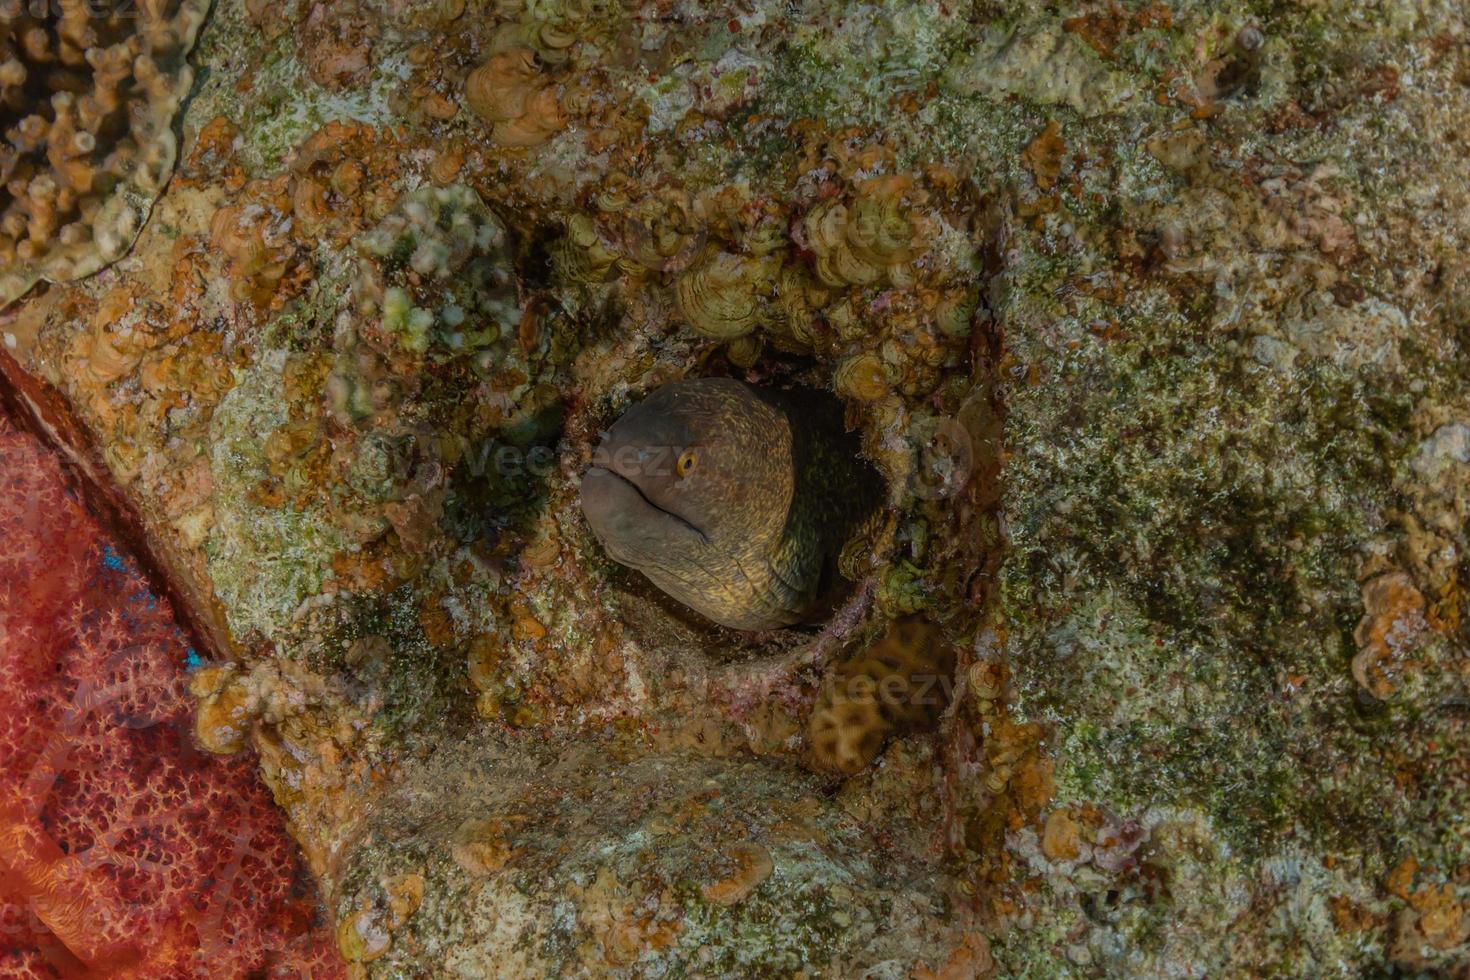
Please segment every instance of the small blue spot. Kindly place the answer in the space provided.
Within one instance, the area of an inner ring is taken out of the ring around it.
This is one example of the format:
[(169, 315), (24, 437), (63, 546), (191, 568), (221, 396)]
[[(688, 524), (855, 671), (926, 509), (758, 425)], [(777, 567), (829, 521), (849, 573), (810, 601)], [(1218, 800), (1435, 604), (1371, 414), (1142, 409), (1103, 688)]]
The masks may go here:
[(113, 549), (110, 545), (105, 545), (104, 550), (103, 563), (109, 568), (113, 570), (119, 571), (124, 568), (124, 564), (123, 560)]
[(187, 670), (192, 671), (197, 669), (205, 663), (193, 647), (188, 649), (186, 656), (186, 666)]

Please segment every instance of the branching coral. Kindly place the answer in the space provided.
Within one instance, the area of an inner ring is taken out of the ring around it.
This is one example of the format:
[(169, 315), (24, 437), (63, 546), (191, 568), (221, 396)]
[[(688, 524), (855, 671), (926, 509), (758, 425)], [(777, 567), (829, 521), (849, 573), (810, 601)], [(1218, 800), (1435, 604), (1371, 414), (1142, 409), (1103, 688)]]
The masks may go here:
[(174, 167), (177, 146), (171, 124), (194, 78), (186, 59), (210, 6), (210, 0), (152, 0), (137, 4), (60, 0), (45, 4), (8, 4), (0, 12), (0, 124), (6, 141), (0, 147), (0, 305), (9, 304), (39, 279), (64, 280), (84, 277), (121, 257), (131, 246)]
[(363, 275), (357, 287), (358, 313), (376, 317), (379, 332), (396, 338), (401, 348), (420, 355), (433, 346), (447, 354), (481, 349), (495, 342), (521, 319), (509, 259), (509, 236), (503, 224), (471, 188), (460, 185), (442, 188), (425, 188), (407, 195), (381, 223), (357, 242), (363, 260)]
[(268, 968), (273, 976), (330, 976), (339, 970), (326, 956), (325, 931), (312, 929), (315, 911), (284, 824), (247, 758), (216, 762), (192, 748), (183, 667), (186, 645), (166, 606), (151, 595), (65, 487), (58, 466), (31, 440), (0, 422), (0, 799), (0, 974), (10, 976), (99, 975), (130, 977), (236, 976)]

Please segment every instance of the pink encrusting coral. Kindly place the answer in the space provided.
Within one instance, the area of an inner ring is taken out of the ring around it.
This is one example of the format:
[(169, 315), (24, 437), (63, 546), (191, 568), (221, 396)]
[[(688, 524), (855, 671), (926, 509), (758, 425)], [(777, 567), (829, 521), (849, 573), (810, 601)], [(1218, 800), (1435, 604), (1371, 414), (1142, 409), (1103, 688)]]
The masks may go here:
[(115, 551), (101, 528), (69, 490), (59, 464), (39, 443), (0, 417), (0, 977), (333, 977), (343, 972), (285, 822), (247, 757), (218, 758), (194, 747), (185, 675), (194, 654), (166, 602), (150, 593), (132, 562)]

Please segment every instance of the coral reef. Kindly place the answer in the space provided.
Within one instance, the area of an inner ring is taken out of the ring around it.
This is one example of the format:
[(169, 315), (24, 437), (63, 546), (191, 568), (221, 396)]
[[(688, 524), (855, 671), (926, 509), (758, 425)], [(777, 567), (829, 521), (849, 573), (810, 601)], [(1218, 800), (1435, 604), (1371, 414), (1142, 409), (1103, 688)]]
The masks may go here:
[[(967, 933), (965, 917), (928, 868), (879, 851), (857, 822), (820, 796), (815, 784), (767, 763), (648, 752), (627, 739), (571, 740), (549, 746), (536, 737), (478, 737), (460, 742), (453, 758), (435, 758), (408, 768), (378, 816), (371, 820), (339, 894), (339, 947), (348, 960), (388, 974), (414, 972), (430, 961), (442, 975), (646, 976), (688, 964), (707, 974), (748, 976), (799, 971), (841, 976), (893, 957), (920, 968), (940, 967), (952, 949), (985, 939)], [(475, 774), (462, 793), (425, 792), (464, 772)], [(439, 944), (446, 927), (459, 937), (450, 948)], [(567, 883), (553, 890), (539, 886), (547, 880)]]
[[(201, 741), (219, 752), (255, 749), (360, 974), (473, 973), (489, 960), (577, 972), (1091, 975), (1454, 976), (1467, 968), (1466, 575), (1470, 413), (1467, 187), (1460, 136), (1470, 108), (1466, 13), (1461, 2), (873, 3), (669, 7), (628, 2), (249, 3), (217, 8), (190, 58), (201, 68), (181, 118), (182, 161), (128, 258), (95, 278), (36, 291), (0, 314), (1, 367), (30, 402), (64, 402), (75, 457), (129, 503), (219, 661), (195, 678)], [(854, 588), (817, 624), (750, 635), (691, 621), (603, 553), (578, 512), (578, 485), (605, 427), (660, 384), (710, 376), (831, 391), (885, 485), (884, 504), (841, 557)], [(810, 726), (833, 707), (821, 683), (910, 615), (938, 630), (954, 652), (948, 708), (907, 732), (871, 703), (843, 779), (807, 771)], [(659, 780), (689, 818), (657, 822), (642, 808)], [(816, 807), (778, 834), (784, 808), (810, 794)], [(923, 926), (882, 925), (885, 895)]]
[(0, 938), (0, 973), (18, 977), (93, 975), (140, 977), (238, 976), (263, 971), (274, 977), (328, 977), (342, 972), (318, 918), (314, 893), (279, 814), (247, 756), (226, 763), (201, 756), (189, 741), (191, 704), (185, 690), (186, 642), (162, 604), (68, 491), (57, 461), (0, 417), (0, 734), (0, 901), (5, 929)]
[(173, 169), (177, 148), (173, 127), (178, 110), (194, 79), (186, 60), (211, 6), (211, 0), (92, 4), (82, 0), (61, 0), (55, 3), (13, 3), (0, 13), (0, 125), (7, 143), (0, 152), (0, 307), (12, 302), (41, 278), (53, 281), (81, 278), (120, 258), (133, 243)]
[(464, 102), (483, 121), (491, 124), (491, 138), (495, 145), (511, 148), (530, 148), (542, 143), (567, 126), (568, 121), (559, 104), (557, 86), (546, 80), (537, 69), (535, 52), (527, 48), (518, 48), (496, 54), (469, 75), (465, 82)]
[(954, 651), (933, 625), (913, 617), (895, 622), (878, 642), (861, 650), (836, 665), (824, 680), (822, 693), (811, 712), (807, 736), (817, 767), (851, 775), (868, 766), (880, 752), (889, 734), (935, 724), (949, 702), (955, 663)]

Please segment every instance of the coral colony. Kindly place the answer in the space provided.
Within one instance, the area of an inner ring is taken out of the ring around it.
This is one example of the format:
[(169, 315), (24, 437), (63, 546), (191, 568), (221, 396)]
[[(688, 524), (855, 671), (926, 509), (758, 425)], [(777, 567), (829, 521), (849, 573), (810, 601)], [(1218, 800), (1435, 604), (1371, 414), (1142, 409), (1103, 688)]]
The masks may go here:
[(10, 303), (40, 278), (54, 281), (84, 277), (121, 257), (132, 245), (173, 168), (178, 147), (172, 124), (195, 76), (186, 59), (208, 11), (211, 0), (147, 0), (141, 3), (93, 3), (86, 0), (9, 0), (0, 11), (0, 105), (7, 141), (0, 153), (0, 304)]
[[(1465, 976), (1470, 969), (1470, 618), (1470, 178), (1470, 24), (1463, 0), (1316, 2), (893, 0), (0, 0), (0, 738), (0, 977), (1256, 977)], [(692, 410), (681, 392), (741, 391), (744, 407)]]
[(186, 689), (188, 646), (166, 603), (156, 597), (69, 490), (59, 463), (33, 439), (0, 420), (0, 756), (0, 974), (6, 977), (107, 976), (149, 977), (238, 976), (312, 977), (339, 974), (309, 879), (278, 811), (248, 756), (221, 760), (191, 744), (193, 708)]

